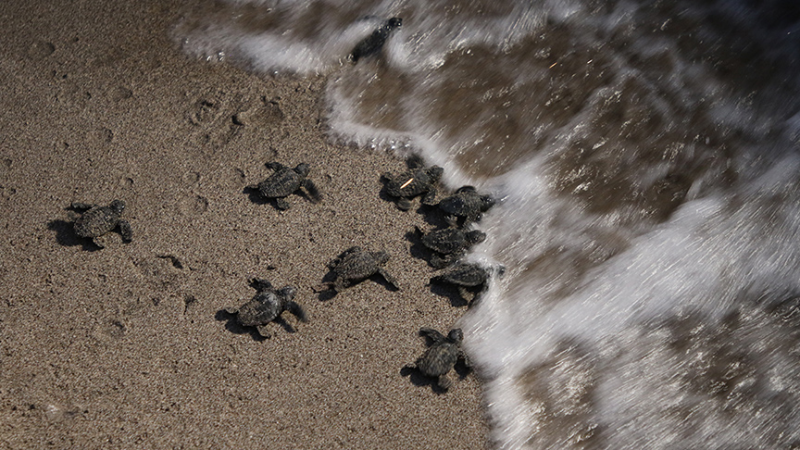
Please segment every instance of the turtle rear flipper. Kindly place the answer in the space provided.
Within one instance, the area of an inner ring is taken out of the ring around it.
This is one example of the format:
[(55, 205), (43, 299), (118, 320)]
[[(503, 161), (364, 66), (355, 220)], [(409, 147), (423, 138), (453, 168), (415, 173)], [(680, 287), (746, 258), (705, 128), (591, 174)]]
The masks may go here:
[(378, 273), (382, 275), (387, 282), (397, 290), (401, 290), (395, 278), (389, 274), (383, 269), (382, 268), (378, 268)]
[(273, 336), (272, 335), (269, 331), (267, 325), (265, 324), (266, 325), (262, 325), (256, 326), (256, 329), (260, 336), (264, 337), (265, 338), (270, 338)]
[(238, 307), (226, 307), (224, 310), (229, 314), (235, 315), (238, 313), (239, 309)]
[(445, 391), (449, 390), (452, 384), (452, 382), (448, 376), (446, 375), (448, 374), (443, 374), (438, 377), (438, 381), (437, 383), (440, 388)]
[(280, 210), (287, 210), (290, 208), (290, 204), (286, 199), (281, 197), (282, 198), (275, 198), (276, 203), (276, 207)]

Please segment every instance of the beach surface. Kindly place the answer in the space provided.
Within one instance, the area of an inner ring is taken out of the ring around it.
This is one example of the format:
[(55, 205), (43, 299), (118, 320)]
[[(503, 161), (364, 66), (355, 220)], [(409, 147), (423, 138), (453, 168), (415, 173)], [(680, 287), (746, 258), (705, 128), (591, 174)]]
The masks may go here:
[[(385, 152), (333, 145), (325, 136), (323, 78), (275, 77), (253, 74), (235, 66), (195, 60), (182, 53), (169, 33), (192, 3), (173, 1), (108, 2), (102, 0), (11, 2), (0, 7), (0, 86), (0, 231), (0, 447), (12, 449), (69, 448), (472, 449), (486, 447), (488, 428), (481, 404), (481, 387), (474, 373), (458, 378), (448, 393), (438, 393), (420, 377), (402, 370), (426, 349), (418, 329), (429, 326), (446, 333), (468, 309), (429, 286), (432, 269), (411, 251), (413, 226), (431, 227), (415, 209), (404, 213), (380, 196), (380, 174), (405, 170), (404, 161)], [(266, 340), (238, 325), (225, 308), (242, 304), (256, 293), (247, 283), (250, 277), (265, 277), (278, 286), (293, 285), (311, 321), (302, 324), (286, 312), (284, 323), (269, 324), (274, 336)], [(319, 288), (332, 258), (353, 245), (391, 253), (386, 269), (402, 287), (396, 291), (376, 277), (331, 297)], [(316, 204), (300, 194), (288, 198), (292, 208), (283, 212), (244, 189), (269, 175), (268, 160), (293, 166), (305, 161), (325, 200)], [(74, 235), (69, 207), (73, 202), (107, 204), (116, 198), (126, 201), (124, 216), (133, 228), (133, 241), (125, 244), (117, 232), (103, 237), (104, 249)]]

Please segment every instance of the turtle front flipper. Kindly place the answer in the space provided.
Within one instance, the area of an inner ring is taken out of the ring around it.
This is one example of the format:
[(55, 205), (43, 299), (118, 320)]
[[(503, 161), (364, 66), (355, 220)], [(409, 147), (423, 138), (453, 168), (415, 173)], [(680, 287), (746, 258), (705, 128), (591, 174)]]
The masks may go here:
[(122, 236), (123, 241), (127, 242), (131, 242), (133, 234), (131, 226), (129, 222), (124, 220), (120, 220), (119, 225), (120, 233)]
[(105, 244), (103, 242), (102, 236), (100, 236), (98, 237), (92, 238), (92, 241), (98, 248), (103, 249), (105, 248)]
[(302, 322), (308, 322), (308, 318), (306, 313), (302, 307), (297, 303), (293, 301), (289, 301), (287, 305), (286, 309), (292, 314), (298, 318)]
[(264, 165), (268, 168), (276, 172), (283, 170), (288, 170), (289, 168), (278, 162), (268, 162)]
[(431, 187), (428, 191), (423, 197), (421, 201), (423, 205), (430, 206), (434, 206), (438, 203), (435, 200), (437, 193), (437, 189), (433, 187)]
[(255, 277), (248, 280), (249, 285), (258, 291), (262, 291), (270, 289), (273, 287), (270, 281), (266, 279), (260, 278), (255, 278)]
[(239, 308), (237, 307), (226, 307), (224, 310), (229, 314), (235, 315), (238, 314)]
[(386, 281), (397, 290), (401, 290), (395, 278), (389, 274), (383, 269), (379, 267), (378, 272), (378, 273), (383, 276)]
[(322, 200), (322, 196), (316, 186), (312, 181), (308, 179), (304, 179), (301, 184), (307, 191), (312, 202), (317, 203)]
[(77, 210), (88, 210), (98, 205), (79, 202), (74, 202), (70, 205), (70, 209)]
[(472, 365), (470, 360), (468, 356), (463, 350), (459, 350), (458, 355), (458, 357), (462, 360), (464, 364), (468, 369), (472, 369)]
[(445, 336), (433, 328), (424, 327), (419, 330), (419, 335), (427, 337), (431, 339), (435, 343), (443, 341), (446, 339)]
[(402, 211), (407, 211), (411, 209), (412, 205), (411, 201), (407, 198), (403, 197), (400, 197), (396, 203), (398, 209)]

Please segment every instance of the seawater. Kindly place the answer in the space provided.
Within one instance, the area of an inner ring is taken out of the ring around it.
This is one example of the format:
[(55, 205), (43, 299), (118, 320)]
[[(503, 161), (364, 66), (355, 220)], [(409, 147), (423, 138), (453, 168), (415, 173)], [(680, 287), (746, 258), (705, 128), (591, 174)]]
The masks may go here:
[[(420, 156), (445, 168), (445, 183), (453, 188), (470, 183), (502, 200), (479, 223), (489, 237), (466, 258), (507, 267), (506, 273), (463, 318), (467, 350), (483, 378), (494, 443), (497, 448), (698, 449), (800, 449), (800, 95), (800, 6), (792, 0), (597, 1), (593, 0), (498, 1), (493, 0), (231, 1), (207, 4), (175, 27), (185, 51), (214, 62), (232, 62), (262, 73), (327, 74), (327, 116), (332, 140)], [(389, 38), (381, 54), (352, 65), (345, 60), (352, 47), (389, 17), (401, 17), (404, 25)]]

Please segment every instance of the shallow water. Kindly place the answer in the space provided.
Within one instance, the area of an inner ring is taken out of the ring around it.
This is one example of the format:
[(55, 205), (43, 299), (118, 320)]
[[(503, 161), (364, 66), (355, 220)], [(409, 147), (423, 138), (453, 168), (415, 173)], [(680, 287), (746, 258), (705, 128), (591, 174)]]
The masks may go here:
[[(175, 28), (185, 50), (213, 62), (232, 62), (265, 73), (328, 74), (327, 103), (331, 138), (343, 142), (423, 156), (427, 163), (443, 166), (449, 187), (471, 184), (503, 200), (479, 224), (490, 237), (467, 258), (506, 266), (507, 272), (463, 319), (469, 353), (484, 378), (493, 439), (498, 448), (793, 448), (800, 445), (800, 359), (800, 243), (799, 79), (800, 7), (789, 1), (539, 1), (535, 2), (449, 1), (236, 1), (208, 4)], [(390, 17), (401, 17), (404, 25), (389, 38), (381, 53), (350, 65), (346, 57), (355, 44)]]

